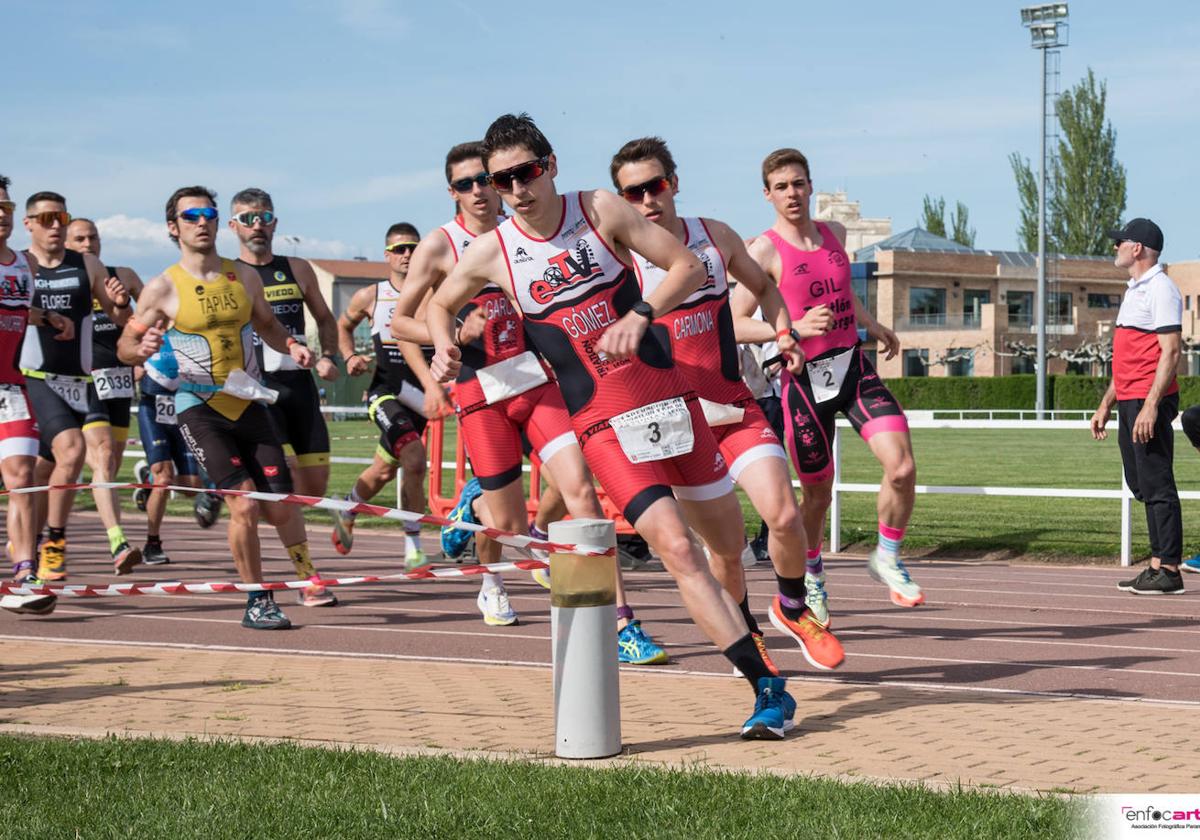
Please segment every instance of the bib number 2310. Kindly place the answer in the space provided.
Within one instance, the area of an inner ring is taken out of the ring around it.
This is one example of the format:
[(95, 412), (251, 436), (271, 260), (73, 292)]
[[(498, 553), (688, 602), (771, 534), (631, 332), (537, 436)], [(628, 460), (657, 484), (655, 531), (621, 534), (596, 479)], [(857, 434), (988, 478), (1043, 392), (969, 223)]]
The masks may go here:
[(648, 405), (613, 417), (609, 423), (616, 433), (623, 451), (631, 463), (662, 460), (691, 452), (694, 445), (694, 439), (691, 415), (683, 398), (673, 398)]

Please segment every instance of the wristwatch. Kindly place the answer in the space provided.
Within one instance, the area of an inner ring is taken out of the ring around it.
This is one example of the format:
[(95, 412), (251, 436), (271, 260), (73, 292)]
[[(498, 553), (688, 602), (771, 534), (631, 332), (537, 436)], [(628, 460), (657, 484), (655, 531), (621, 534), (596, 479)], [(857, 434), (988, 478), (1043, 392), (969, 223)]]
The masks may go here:
[(652, 322), (654, 319), (654, 311), (652, 305), (644, 300), (640, 300), (631, 307), (631, 311), (643, 317)]

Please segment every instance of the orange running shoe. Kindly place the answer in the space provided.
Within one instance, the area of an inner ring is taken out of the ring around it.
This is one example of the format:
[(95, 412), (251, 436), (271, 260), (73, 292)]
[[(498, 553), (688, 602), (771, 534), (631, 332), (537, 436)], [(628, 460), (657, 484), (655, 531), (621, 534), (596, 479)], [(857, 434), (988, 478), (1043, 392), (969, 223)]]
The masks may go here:
[(783, 614), (779, 596), (775, 595), (770, 610), (770, 621), (775, 628), (794, 639), (798, 643), (805, 658), (813, 667), (822, 670), (833, 670), (844, 662), (844, 651), (842, 645), (831, 632), (821, 626), (806, 608), (797, 620), (791, 620)]

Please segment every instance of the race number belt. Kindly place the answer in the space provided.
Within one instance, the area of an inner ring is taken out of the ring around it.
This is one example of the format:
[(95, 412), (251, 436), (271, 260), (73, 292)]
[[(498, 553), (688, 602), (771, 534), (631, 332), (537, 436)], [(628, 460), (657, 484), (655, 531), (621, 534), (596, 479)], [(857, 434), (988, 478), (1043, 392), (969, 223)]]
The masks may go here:
[(694, 440), (691, 416), (683, 397), (679, 397), (650, 404), (613, 417), (609, 421), (628, 460), (634, 464), (644, 462), (662, 460), (689, 453), (693, 450)]
[(526, 392), (548, 382), (545, 370), (538, 358), (532, 351), (526, 351), (520, 354), (477, 370), (476, 375), (483, 392), (486, 402), (490, 405)]
[(31, 416), (23, 388), (19, 385), (5, 384), (0, 386), (0, 424), (29, 420)]
[(856, 348), (850, 348), (832, 356), (807, 362), (806, 368), (815, 401), (819, 403), (835, 398), (841, 390)]
[(58, 395), (72, 410), (82, 413), (86, 413), (88, 409), (88, 378), (57, 374), (45, 373), (43, 379), (51, 391)]
[(92, 371), (92, 380), (94, 384), (99, 398), (105, 400), (127, 398), (133, 398), (133, 369), (129, 367), (114, 367), (108, 368), (96, 369)]
[(154, 402), (155, 422), (162, 425), (174, 426), (178, 425), (176, 414), (175, 397), (172, 393), (164, 395), (155, 395)]

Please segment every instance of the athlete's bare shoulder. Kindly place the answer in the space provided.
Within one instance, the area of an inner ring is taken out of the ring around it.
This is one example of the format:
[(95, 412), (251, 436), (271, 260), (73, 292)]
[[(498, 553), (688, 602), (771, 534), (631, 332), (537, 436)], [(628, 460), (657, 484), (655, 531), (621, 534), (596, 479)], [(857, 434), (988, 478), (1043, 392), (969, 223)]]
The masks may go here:
[(772, 240), (765, 235), (759, 235), (748, 242), (748, 251), (751, 257), (774, 279), (778, 282), (781, 263), (777, 248)]
[(846, 241), (847, 231), (845, 225), (840, 222), (832, 220), (822, 222), (834, 235), (838, 240), (840, 244), (844, 247)]

